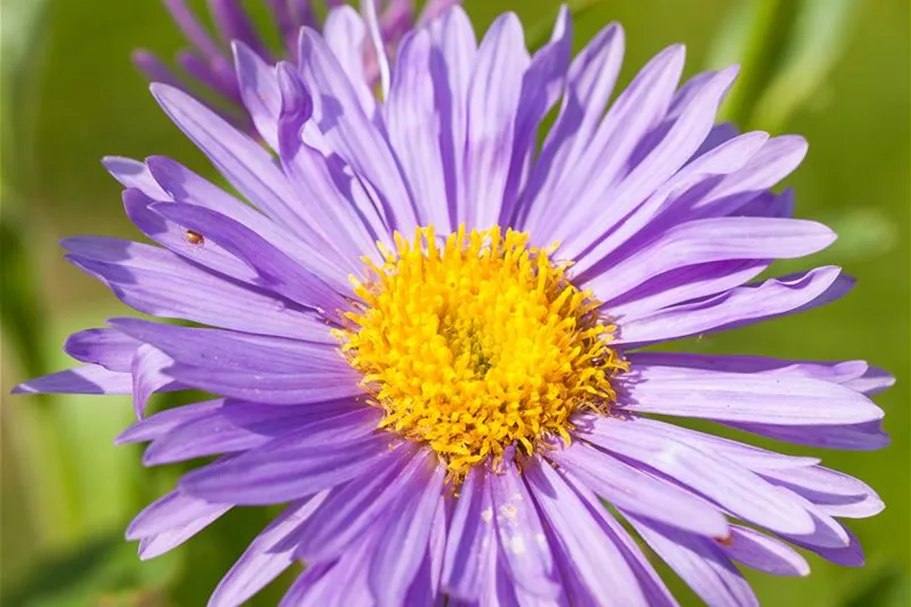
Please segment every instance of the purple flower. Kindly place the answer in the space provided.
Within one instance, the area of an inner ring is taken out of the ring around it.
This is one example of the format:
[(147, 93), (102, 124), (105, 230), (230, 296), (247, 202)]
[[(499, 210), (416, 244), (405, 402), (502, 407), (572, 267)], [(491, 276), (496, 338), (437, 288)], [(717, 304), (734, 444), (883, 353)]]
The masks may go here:
[[(137, 49), (132, 55), (133, 63), (150, 81), (166, 83), (184, 90), (192, 88), (203, 89), (221, 99), (213, 105), (224, 117), (244, 129), (252, 131), (247, 112), (249, 101), (243, 97), (236, 70), (249, 69), (249, 63), (266, 63), (272, 65), (281, 60), (293, 61), (298, 55), (298, 33), (301, 27), (322, 28), (325, 41), (333, 50), (360, 56), (361, 65), (344, 67), (354, 69), (353, 77), (364, 77), (374, 85), (381, 77), (373, 40), (383, 39), (387, 54), (393, 54), (402, 37), (415, 25), (424, 25), (461, 0), (428, 0), (416, 18), (415, 0), (373, 0), (364, 3), (365, 11), (373, 13), (376, 30), (369, 33), (360, 20), (352, 19), (343, 0), (262, 0), (271, 16), (284, 47), (277, 55), (267, 47), (241, 5), (241, 0), (207, 0), (218, 37), (214, 40), (187, 5), (186, 0), (161, 0), (192, 47), (178, 52), (176, 61), (183, 72), (183, 78), (177, 76), (152, 51)], [(329, 14), (323, 23), (319, 14), (327, 10)], [(193, 86), (187, 87), (187, 77)]]
[[(481, 605), (671, 605), (676, 603), (621, 518), (711, 606), (752, 605), (757, 600), (735, 563), (777, 575), (807, 575), (808, 566), (792, 544), (849, 567), (864, 561), (858, 541), (838, 519), (872, 517), (884, 507), (871, 488), (808, 457), (785, 455), (675, 425), (673, 418), (694, 418), (781, 441), (829, 448), (867, 450), (886, 446), (879, 409), (867, 396), (891, 385), (892, 377), (862, 361), (811, 362), (640, 351), (642, 347), (770, 319), (829, 303), (852, 285), (836, 266), (756, 281), (775, 259), (803, 257), (829, 246), (835, 235), (820, 223), (792, 218), (793, 194), (769, 190), (799, 164), (807, 148), (800, 137), (738, 132), (714, 118), (737, 70), (699, 74), (678, 88), (685, 52), (677, 45), (658, 54), (608, 107), (624, 50), (621, 27), (609, 25), (573, 59), (569, 21), (564, 10), (548, 44), (530, 56), (516, 15), (502, 15), (478, 44), (465, 13), (457, 7), (405, 36), (392, 65), (380, 54), (382, 102), (372, 92), (359, 49), (303, 28), (296, 63), (269, 64), (240, 51), (237, 75), (241, 96), (268, 151), (178, 88), (156, 83), (151, 90), (165, 111), (201, 149), (246, 203), (167, 158), (105, 159), (108, 170), (123, 184), (126, 212), (140, 230), (162, 247), (109, 238), (74, 238), (63, 242), (73, 263), (106, 283), (122, 301), (144, 314), (191, 321), (188, 327), (123, 317), (71, 337), (65, 350), (85, 365), (22, 384), (18, 391), (131, 394), (141, 417), (151, 393), (192, 388), (216, 394), (213, 400), (159, 412), (125, 431), (120, 442), (148, 442), (146, 465), (220, 456), (183, 477), (177, 489), (141, 512), (127, 531), (146, 559), (178, 546), (234, 506), (288, 504), (283, 513), (253, 541), (212, 595), (211, 606), (239, 605), (295, 562), (307, 564), (282, 605)], [(371, 30), (353, 10), (341, 7), (329, 18), (348, 31)], [(555, 105), (556, 120), (538, 147), (538, 128)]]

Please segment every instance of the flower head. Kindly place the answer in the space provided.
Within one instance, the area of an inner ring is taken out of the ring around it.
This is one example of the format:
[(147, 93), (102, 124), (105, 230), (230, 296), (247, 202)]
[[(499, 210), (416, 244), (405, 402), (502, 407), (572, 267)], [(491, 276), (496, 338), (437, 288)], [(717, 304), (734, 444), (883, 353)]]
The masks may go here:
[(283, 48), (277, 52), (269, 47), (238, 0), (207, 0), (217, 37), (212, 37), (184, 0), (162, 0), (167, 10), (192, 47), (179, 51), (176, 61), (184, 74), (178, 76), (150, 50), (136, 49), (132, 56), (134, 64), (150, 81), (167, 83), (182, 89), (201, 89), (220, 99), (213, 105), (222, 115), (242, 128), (251, 128), (248, 104), (252, 103), (239, 83), (235, 65), (263, 62), (270, 65), (282, 60), (295, 61), (298, 53), (297, 48), (298, 33), (301, 27), (322, 28), (327, 43), (336, 51), (349, 55), (353, 62), (346, 67), (352, 77), (362, 77), (374, 85), (381, 78), (374, 44), (382, 39), (387, 53), (393, 54), (400, 40), (415, 23), (422, 26), (461, 0), (428, 0), (417, 17), (414, 0), (372, 0), (364, 3), (365, 13), (370, 21), (367, 27), (352, 13), (353, 9), (342, 0), (261, 0), (275, 25)]
[[(756, 599), (734, 562), (776, 575), (806, 575), (809, 567), (791, 544), (847, 566), (863, 562), (857, 539), (836, 519), (873, 516), (884, 505), (863, 482), (821, 466), (818, 459), (783, 454), (675, 425), (673, 417), (700, 419), (786, 442), (848, 450), (884, 447), (880, 410), (867, 396), (890, 385), (893, 378), (861, 361), (826, 363), (642, 351), (642, 347), (766, 320), (827, 303), (845, 293), (851, 283), (835, 266), (754, 282), (777, 259), (802, 257), (828, 246), (835, 236), (822, 224), (793, 218), (793, 193), (769, 190), (804, 158), (805, 142), (715, 124), (715, 114), (736, 73), (731, 69), (697, 75), (678, 89), (684, 50), (676, 45), (657, 55), (608, 107), (623, 52), (623, 30), (611, 24), (572, 59), (569, 20), (562, 12), (550, 43), (530, 56), (515, 15), (499, 17), (478, 45), (465, 13), (457, 6), (405, 36), (384, 81), (380, 100), (357, 69), (361, 56), (304, 27), (296, 63), (238, 62), (237, 80), (266, 149), (181, 90), (153, 84), (158, 103), (252, 207), (168, 158), (106, 159), (106, 166), (125, 186), (124, 203), (131, 220), (160, 247), (116, 239), (76, 238), (64, 242), (73, 263), (106, 283), (121, 300), (144, 314), (192, 321), (187, 327), (123, 317), (71, 337), (66, 350), (86, 365), (25, 383), (20, 391), (131, 393), (139, 416), (153, 392), (191, 388), (211, 392), (215, 399), (159, 412), (125, 431), (122, 442), (147, 441), (146, 465), (221, 456), (181, 478), (178, 488), (141, 512), (128, 531), (145, 559), (171, 550), (236, 505), (287, 504), (285, 511), (259, 535), (213, 593), (212, 606), (239, 605), (296, 561), (307, 565), (284, 599), (286, 605), (431, 605), (448, 596), (451, 604), (672, 605), (676, 603), (620, 517), (710, 605), (750, 605)], [(556, 103), (556, 119), (539, 149), (537, 130)], [(366, 26), (349, 10), (344, 17), (359, 32)]]
[(374, 405), (386, 411), (381, 425), (406, 438), (429, 446), (457, 480), (472, 467), (490, 459), (496, 463), (510, 447), (520, 446), (530, 454), (545, 436), (569, 437), (570, 415), (586, 410), (606, 413), (616, 396), (610, 380), (626, 366), (609, 347), (610, 329), (602, 321), (598, 302), (569, 283), (564, 265), (554, 265), (546, 251), (527, 247), (528, 236), (508, 229), (503, 235), (498, 227), (468, 234), (462, 226), (438, 247), (433, 229), (419, 229), (414, 242), (398, 237), (397, 251), (388, 253), (384, 267), (371, 266), (371, 276), (365, 283), (355, 282), (355, 311), (344, 314), (347, 327), (336, 331), (351, 365), (363, 374), (362, 385)]

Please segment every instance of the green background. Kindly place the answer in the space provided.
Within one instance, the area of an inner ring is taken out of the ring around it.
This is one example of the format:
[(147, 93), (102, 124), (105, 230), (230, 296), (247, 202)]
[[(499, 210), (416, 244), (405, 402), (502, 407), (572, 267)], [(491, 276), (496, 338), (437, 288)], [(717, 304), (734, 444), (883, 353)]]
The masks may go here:
[[(132, 420), (130, 403), (120, 397), (10, 398), (9, 387), (31, 375), (68, 366), (59, 346), (67, 334), (126, 312), (103, 287), (66, 264), (56, 243), (61, 236), (84, 233), (138, 237), (122, 213), (119, 186), (100, 168), (100, 156), (166, 154), (211, 176), (203, 158), (158, 109), (126, 57), (139, 44), (171, 56), (182, 40), (159, 3), (151, 0), (2, 0), (2, 287), (2, 569), (0, 602), (6, 607), (60, 605), (126, 606), (203, 605), (209, 592), (273, 512), (252, 509), (230, 515), (171, 554), (142, 564), (122, 537), (127, 521), (147, 502), (167, 490), (181, 469), (142, 469), (137, 448), (112, 446), (112, 438)], [(864, 359), (895, 372), (899, 383), (876, 399), (885, 409), (893, 445), (877, 453), (820, 453), (825, 464), (865, 479), (880, 493), (888, 507), (878, 518), (848, 523), (863, 541), (869, 562), (863, 569), (844, 569), (810, 556), (810, 578), (783, 578), (747, 573), (765, 605), (909, 605), (909, 335), (909, 9), (907, 0), (639, 0), (575, 3), (577, 47), (610, 20), (621, 21), (628, 37), (623, 82), (665, 45), (683, 41), (689, 49), (687, 74), (737, 61), (745, 66), (725, 113), (750, 128), (799, 133), (811, 142), (807, 160), (787, 182), (797, 190), (798, 215), (824, 221), (841, 235), (829, 250), (778, 270), (830, 263), (844, 266), (860, 283), (847, 298), (824, 309), (690, 342), (687, 349), (808, 359)], [(500, 11), (517, 10), (533, 42), (541, 39), (558, 4), (548, 1), (480, 0), (465, 2), (479, 30), (485, 28)], [(671, 587), (684, 603), (699, 603), (670, 573)], [(253, 604), (275, 604), (281, 590), (278, 583)], [(775, 444), (790, 453), (810, 451)]]

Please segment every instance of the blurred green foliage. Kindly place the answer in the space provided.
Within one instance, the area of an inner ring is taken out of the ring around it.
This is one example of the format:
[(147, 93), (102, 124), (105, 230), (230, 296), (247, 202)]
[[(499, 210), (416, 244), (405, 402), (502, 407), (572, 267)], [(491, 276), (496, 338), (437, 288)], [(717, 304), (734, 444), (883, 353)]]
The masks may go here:
[[(210, 176), (214, 172), (157, 108), (126, 58), (135, 45), (173, 55), (182, 40), (158, 2), (105, 0), (2, 0), (2, 161), (2, 399), (2, 604), (6, 606), (194, 606), (203, 604), (210, 590), (272, 513), (259, 508), (233, 513), (181, 548), (150, 563), (141, 563), (121, 537), (128, 520), (147, 502), (167, 490), (181, 470), (143, 470), (136, 448), (114, 447), (111, 439), (130, 422), (131, 408), (121, 397), (9, 398), (9, 387), (27, 376), (69, 365), (58, 348), (67, 334), (124, 312), (103, 287), (65, 265), (55, 242), (64, 235), (87, 233), (137, 237), (120, 210), (119, 187), (99, 167), (100, 156), (167, 154)], [(911, 561), (909, 479), (909, 197), (909, 6), (905, 0), (703, 0), (604, 2), (583, 0), (573, 3), (579, 14), (575, 34), (578, 47), (611, 19), (622, 22), (627, 32), (628, 48), (622, 79), (625, 83), (659, 49), (678, 40), (688, 44), (688, 73), (737, 61), (745, 68), (723, 111), (746, 127), (805, 134), (811, 145), (810, 157), (788, 183), (797, 189), (799, 215), (827, 222), (841, 237), (831, 249), (799, 264), (780, 264), (782, 272), (813, 263), (839, 263), (860, 280), (850, 297), (822, 310), (690, 342), (687, 348), (704, 352), (751, 353), (800, 359), (866, 359), (897, 374), (897, 386), (876, 399), (885, 407), (893, 446), (877, 453), (823, 453), (824, 463), (867, 480), (887, 502), (887, 510), (877, 518), (850, 523), (865, 545), (869, 564), (849, 571), (811, 556), (812, 577), (794, 580), (747, 573), (765, 605), (815, 606), (908, 605)], [(545, 39), (558, 4), (553, 1), (465, 0), (477, 27), (484, 28), (503, 10), (517, 10), (533, 43)], [(252, 604), (276, 604), (281, 583)], [(683, 585), (672, 580), (672, 589), (686, 602), (697, 603)], [(794, 453), (806, 450), (776, 445)]]

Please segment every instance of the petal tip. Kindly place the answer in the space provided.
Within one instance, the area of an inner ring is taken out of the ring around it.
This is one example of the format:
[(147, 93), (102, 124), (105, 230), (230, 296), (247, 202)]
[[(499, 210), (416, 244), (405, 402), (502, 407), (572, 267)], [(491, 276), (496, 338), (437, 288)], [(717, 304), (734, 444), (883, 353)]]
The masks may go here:
[(39, 392), (29, 386), (28, 382), (24, 382), (15, 386), (10, 390), (10, 394), (14, 395), (27, 394), (32, 394)]

